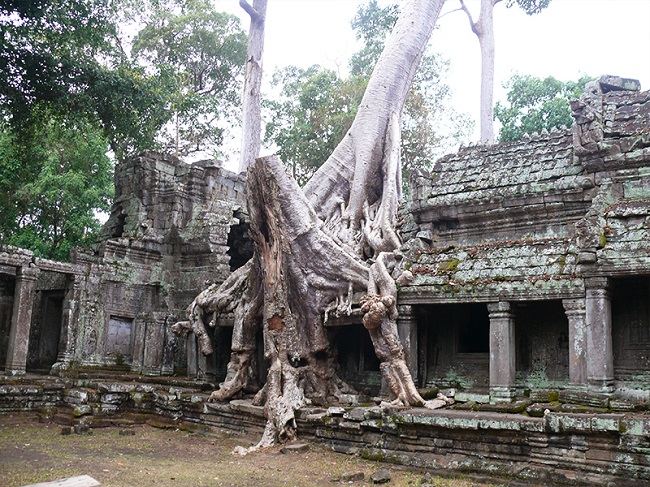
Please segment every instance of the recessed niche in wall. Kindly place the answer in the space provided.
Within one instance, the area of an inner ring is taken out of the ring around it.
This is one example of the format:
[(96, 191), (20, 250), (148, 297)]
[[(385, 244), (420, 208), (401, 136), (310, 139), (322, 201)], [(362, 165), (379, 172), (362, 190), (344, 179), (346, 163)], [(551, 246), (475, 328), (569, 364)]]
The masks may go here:
[(132, 352), (132, 345), (133, 319), (110, 315), (106, 343), (106, 353), (116, 357), (131, 358)]

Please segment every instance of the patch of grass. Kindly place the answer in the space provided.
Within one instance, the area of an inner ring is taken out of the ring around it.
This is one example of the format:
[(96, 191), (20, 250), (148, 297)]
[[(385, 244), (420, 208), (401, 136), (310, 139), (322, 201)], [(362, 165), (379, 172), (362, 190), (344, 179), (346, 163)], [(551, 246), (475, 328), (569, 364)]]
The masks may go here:
[[(119, 434), (120, 428), (93, 429), (91, 435), (61, 435), (61, 426), (51, 423), (37, 423), (33, 418), (11, 417), (0, 417), (0, 482), (3, 487), (16, 487), (86, 474), (96, 479), (105, 487), (125, 487), (153, 485), (167, 487), (175, 486), (200, 487), (204, 486), (331, 487), (344, 474), (364, 472), (366, 479), (380, 468), (390, 468), (393, 478), (390, 485), (398, 487), (418, 487), (422, 472), (364, 460), (358, 457), (335, 453), (321, 446), (311, 445), (310, 451), (304, 454), (279, 454), (279, 447), (253, 453), (246, 456), (235, 456), (232, 452), (235, 446), (250, 447), (257, 439), (153, 428), (147, 425), (134, 426), (135, 436), (123, 436)], [(436, 485), (443, 487), (468, 487), (477, 483), (458, 479), (436, 478)]]

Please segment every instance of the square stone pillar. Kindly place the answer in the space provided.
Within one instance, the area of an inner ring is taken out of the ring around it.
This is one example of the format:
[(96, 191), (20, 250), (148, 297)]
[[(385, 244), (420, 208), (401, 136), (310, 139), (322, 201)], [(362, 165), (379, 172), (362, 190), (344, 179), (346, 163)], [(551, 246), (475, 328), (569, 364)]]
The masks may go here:
[(143, 375), (156, 376), (161, 375), (162, 362), (165, 336), (165, 314), (160, 312), (151, 312), (146, 322), (146, 326), (144, 352), (142, 371)]
[(71, 275), (67, 277), (66, 291), (63, 303), (61, 330), (57, 360), (50, 371), (54, 375), (58, 375), (67, 370), (74, 357), (74, 342), (77, 331), (77, 325), (81, 286), (83, 280), (81, 276), (77, 275)]
[(418, 347), (417, 320), (412, 306), (408, 305), (401, 305), (397, 307), (399, 315), (397, 321), (398, 334), (404, 350), (407, 365), (410, 373), (415, 383), (418, 384)]
[(148, 324), (148, 314), (143, 312), (139, 314), (137, 318), (133, 322), (133, 328), (132, 333), (134, 334), (133, 341), (133, 346), (131, 360), (131, 371), (140, 375), (143, 371), (143, 366), (144, 360), (146, 339)]
[(489, 367), (490, 389), (490, 401), (493, 403), (513, 401), (515, 396), (515, 382), (516, 378), (515, 359), (515, 332), (514, 315), (509, 302), (488, 303), (488, 308), (490, 324), (490, 356)]
[(606, 277), (585, 278), (586, 296), (586, 337), (587, 345), (586, 349), (587, 381), (589, 388), (597, 392), (613, 392), (614, 386), (614, 378), (612, 332), (611, 294), (609, 290), (609, 281)]
[(35, 290), (40, 270), (36, 267), (29, 267), (25, 266), (20, 268), (16, 278), (14, 299), (5, 370), (5, 374), (18, 375), (25, 374), (31, 324), (32, 312), (34, 301)]
[(587, 363), (586, 352), (587, 348), (585, 299), (566, 299), (562, 301), (568, 321), (569, 349), (569, 380), (572, 385), (587, 385)]

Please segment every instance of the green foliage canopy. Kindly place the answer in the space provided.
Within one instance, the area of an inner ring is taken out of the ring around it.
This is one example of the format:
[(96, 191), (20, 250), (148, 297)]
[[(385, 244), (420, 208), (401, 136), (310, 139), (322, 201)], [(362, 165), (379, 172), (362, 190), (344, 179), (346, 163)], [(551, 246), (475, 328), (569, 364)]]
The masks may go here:
[(149, 20), (134, 39), (133, 50), (134, 57), (162, 77), (167, 73), (173, 77), (177, 88), (169, 100), (176, 117), (173, 124), (162, 135), (164, 149), (183, 157), (196, 151), (208, 151), (215, 155), (223, 141), (225, 127), (232, 124), (239, 114), (243, 67), (246, 59), (247, 41), (237, 17), (216, 11), (209, 1), (203, 0), (184, 0), (170, 4), (154, 2)]
[(165, 100), (173, 86), (170, 79), (147, 76), (142, 68), (129, 62), (117, 42), (116, 28), (112, 21), (119, 3), (100, 0), (58, 0), (50, 1), (38, 0), (24, 1), (12, 0), (0, 6), (0, 110), (18, 136), (25, 140), (39, 121), (34, 119), (46, 107), (46, 113), (61, 116), (71, 113), (82, 114), (92, 123), (101, 128), (116, 156), (120, 159), (137, 151), (154, 147), (153, 134), (171, 117)]
[(73, 247), (93, 244), (100, 227), (95, 213), (109, 210), (113, 189), (113, 165), (106, 154), (107, 142), (101, 132), (84, 118), (62, 118), (43, 111), (40, 125), (34, 128), (29, 143), (24, 143), (4, 124), (0, 133), (0, 235), (0, 241), (15, 246), (31, 249), (39, 256), (66, 261)]
[(495, 117), (502, 125), (499, 135), (499, 142), (520, 140), (526, 134), (559, 128), (563, 126), (570, 127), (573, 123), (569, 101), (578, 97), (584, 90), (585, 84), (594, 79), (585, 75), (576, 81), (562, 82), (551, 76), (543, 79), (527, 75), (514, 74), (503, 86), (508, 89), (506, 105), (498, 101), (495, 107)]

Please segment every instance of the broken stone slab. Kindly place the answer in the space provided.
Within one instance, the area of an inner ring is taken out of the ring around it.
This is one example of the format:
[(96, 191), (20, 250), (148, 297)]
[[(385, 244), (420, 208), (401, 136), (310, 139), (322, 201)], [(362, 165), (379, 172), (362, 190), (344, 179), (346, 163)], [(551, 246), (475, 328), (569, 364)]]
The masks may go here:
[(387, 483), (391, 481), (391, 475), (389, 470), (385, 469), (382, 469), (372, 474), (370, 478), (373, 484), (383, 484)]
[(81, 423), (73, 426), (73, 430), (75, 434), (82, 435), (90, 435), (93, 433), (92, 432), (87, 424), (83, 424)]
[(63, 479), (53, 481), (26, 485), (25, 487), (92, 487), (99, 486), (102, 484), (95, 479), (87, 475), (84, 475)]
[(597, 80), (603, 93), (606, 93), (612, 91), (641, 91), (641, 85), (639, 80), (628, 78), (624, 78), (617, 76), (607, 75), (603, 75)]
[(230, 400), (230, 406), (233, 410), (249, 414), (253, 416), (261, 417), (265, 417), (264, 408), (263, 406), (257, 406), (253, 405), (250, 401), (244, 400)]
[(91, 406), (87, 404), (82, 404), (84, 405), (79, 405), (75, 406), (73, 410), (73, 414), (75, 417), (79, 417), (92, 414), (93, 410), (92, 406)]
[(98, 386), (99, 391), (103, 393), (130, 393), (136, 391), (138, 388), (138, 384), (133, 383), (111, 382), (105, 382), (103, 383), (99, 383)]
[(302, 443), (297, 443), (282, 447), (280, 451), (283, 454), (300, 454), (308, 452), (310, 448), (308, 444)]
[(563, 390), (559, 394), (559, 398), (560, 402), (565, 403), (579, 405), (589, 406), (606, 409), (609, 407), (609, 401), (613, 398), (612, 394), (606, 393), (598, 393), (585, 391)]
[(553, 402), (557, 402), (559, 398), (559, 393), (555, 390), (531, 390), (529, 397), (533, 402), (539, 403), (543, 402), (546, 403)]
[(343, 416), (346, 412), (345, 408), (336, 406), (331, 406), (333, 407), (329, 407), (327, 411), (329, 415), (334, 416)]
[(492, 412), (501, 413), (520, 413), (524, 411), (526, 407), (527, 407), (533, 403), (530, 399), (520, 399), (512, 402), (508, 402), (491, 404), (479, 404), (476, 408), (480, 411)]
[(363, 421), (366, 417), (366, 408), (353, 408), (343, 414), (344, 419), (355, 421)]
[(366, 475), (362, 472), (358, 472), (356, 473), (348, 473), (344, 474), (340, 477), (340, 481), (343, 482), (359, 482), (364, 480)]
[(525, 408), (528, 414), (533, 417), (542, 417), (549, 412), (559, 412), (561, 409), (561, 405), (558, 403), (549, 404), (551, 403), (535, 403)]

